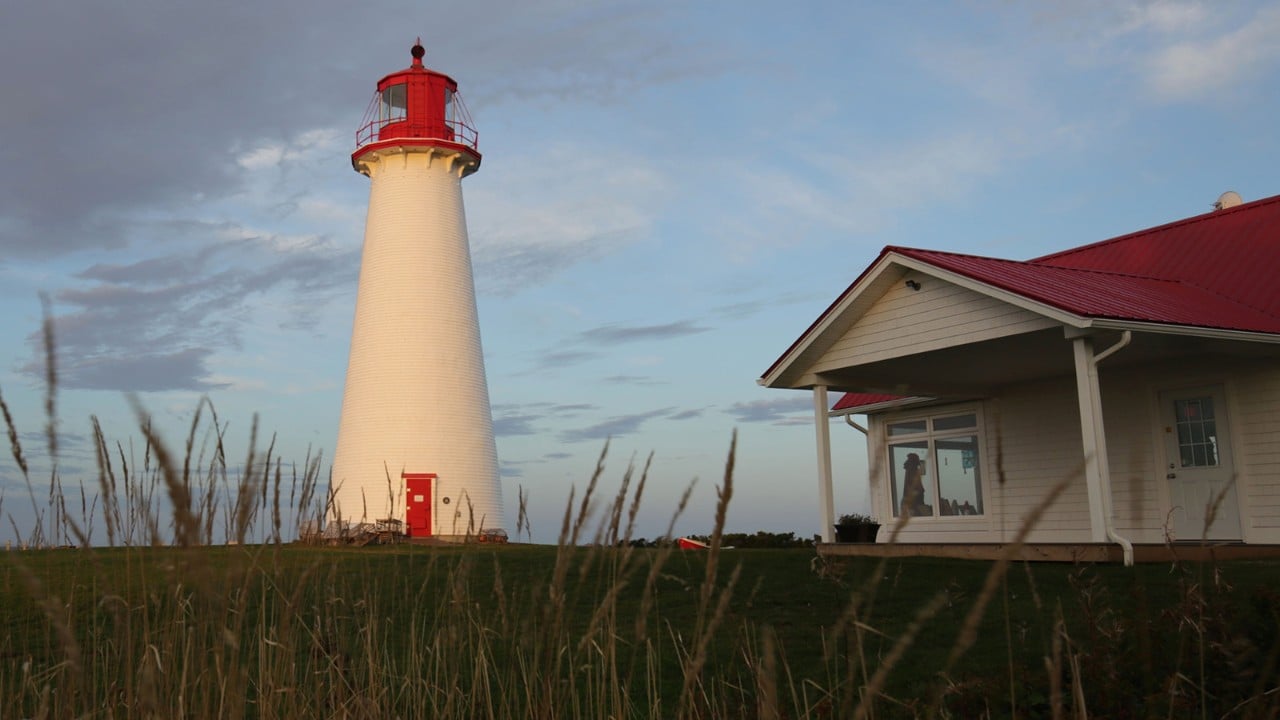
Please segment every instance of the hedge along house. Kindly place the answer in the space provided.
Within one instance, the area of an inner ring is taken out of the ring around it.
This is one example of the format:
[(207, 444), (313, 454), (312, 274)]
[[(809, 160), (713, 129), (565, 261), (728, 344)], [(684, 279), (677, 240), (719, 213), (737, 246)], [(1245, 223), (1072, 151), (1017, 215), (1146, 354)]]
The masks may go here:
[[(1029, 532), (1027, 543), (1111, 546), (1132, 563), (1134, 545), (1207, 540), (1253, 544), (1280, 543), (1280, 196), (1243, 204), (1235, 193), (1226, 193), (1207, 214), (1024, 262), (890, 246), (803, 333), (757, 382), (768, 387), (813, 391), (823, 540), (832, 541), (831, 416), (865, 415), (872, 511), (884, 521), (881, 543), (905, 514), (897, 542), (939, 544), (1006, 543), (1014, 539), (1028, 514), (1066, 477), (1068, 485)], [(844, 393), (832, 409), (827, 398), (832, 391)]]

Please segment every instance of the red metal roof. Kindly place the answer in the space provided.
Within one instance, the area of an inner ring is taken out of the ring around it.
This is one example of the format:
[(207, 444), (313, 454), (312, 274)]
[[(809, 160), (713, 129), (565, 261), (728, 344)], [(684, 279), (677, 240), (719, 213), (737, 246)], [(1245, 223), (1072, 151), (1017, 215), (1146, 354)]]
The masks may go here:
[[(1280, 195), (1025, 261), (1017, 261), (900, 247), (886, 247), (875, 262), (892, 252), (1082, 317), (1252, 332), (1280, 334)], [(866, 394), (841, 397), (834, 409), (869, 405)], [(839, 298), (767, 372), (767, 376), (840, 302)], [(866, 272), (840, 298), (847, 296)]]
[(832, 412), (853, 408), (869, 406), (891, 401), (904, 399), (905, 396), (886, 394), (858, 393), (845, 393), (831, 408)]
[[(1252, 296), (1257, 288), (1245, 287), (1239, 293), (1227, 285), (1218, 290), (1202, 286), (1198, 278), (1178, 279), (1152, 275), (1063, 267), (1035, 261), (1020, 262), (904, 248), (891, 248), (900, 254), (1080, 316), (1088, 317), (1271, 333), (1280, 333), (1280, 316), (1245, 304), (1237, 296)], [(1203, 252), (1200, 264), (1210, 271), (1222, 256)], [(1267, 282), (1266, 289), (1272, 295), (1280, 297), (1280, 285)], [(1280, 242), (1276, 242), (1274, 254), (1280, 256)]]
[[(1059, 267), (1104, 270), (1173, 280), (1205, 290), (1275, 317), (1280, 311), (1280, 196), (1275, 196), (1138, 232), (1031, 260), (1033, 264)], [(1230, 317), (1219, 318), (1219, 326), (1233, 326)]]
[(888, 249), (1081, 316), (1280, 334), (1280, 196), (1276, 196), (1022, 262), (903, 248)]
[(1280, 334), (1280, 195), (1026, 261), (1015, 261), (909, 248), (887, 247), (883, 253), (895, 252), (1081, 316)]

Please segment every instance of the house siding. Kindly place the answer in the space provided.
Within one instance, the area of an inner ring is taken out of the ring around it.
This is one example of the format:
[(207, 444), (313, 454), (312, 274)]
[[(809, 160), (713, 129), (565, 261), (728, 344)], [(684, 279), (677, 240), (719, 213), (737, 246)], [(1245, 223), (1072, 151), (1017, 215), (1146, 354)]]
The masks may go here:
[[(1222, 385), (1225, 390), (1244, 541), (1255, 543), (1280, 543), (1280, 371), (1270, 366), (1234, 362), (1219, 357), (1137, 368), (1099, 368), (1110, 472), (1113, 526), (1120, 535), (1140, 544), (1165, 542), (1170, 502), (1166, 482), (1157, 397), (1165, 389), (1203, 385)], [(1090, 542), (1090, 517), (1083, 468), (1081, 433), (1074, 376), (1005, 387), (996, 399), (981, 401), (985, 440), (982, 467), (987, 479), (987, 514), (981, 519), (915, 519), (901, 531), (899, 542), (1010, 542), (1034, 509), (1061, 479), (1070, 476), (1069, 485), (1042, 517), (1027, 537), (1029, 542)], [(885, 462), (882, 456), (871, 461), (881, 517), (892, 518)], [(911, 416), (911, 412), (882, 414), (868, 419), (875, 429), (873, 453), (883, 453), (883, 429), (885, 422)], [(935, 406), (927, 414), (946, 412)]]
[[(901, 283), (897, 283), (877, 301), (857, 323), (828, 349), (813, 365), (810, 374), (917, 353), (1019, 334), (1056, 326), (1054, 321), (1026, 310), (933, 277), (910, 272)], [(905, 279), (920, 282), (921, 289), (915, 292), (906, 286)]]
[(1237, 420), (1233, 426), (1239, 458), (1237, 462), (1238, 488), (1249, 499), (1244, 504), (1242, 521), (1248, 542), (1267, 543), (1280, 543), (1280, 370), (1271, 364), (1254, 364), (1237, 372), (1235, 384), (1235, 407)]

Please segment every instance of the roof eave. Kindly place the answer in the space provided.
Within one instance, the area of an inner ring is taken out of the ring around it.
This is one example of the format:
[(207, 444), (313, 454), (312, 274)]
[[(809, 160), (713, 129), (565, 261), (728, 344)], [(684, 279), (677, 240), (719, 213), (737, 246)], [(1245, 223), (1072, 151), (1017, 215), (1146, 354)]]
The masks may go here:
[(865, 414), (917, 405), (932, 402), (938, 399), (930, 396), (911, 396), (893, 400), (837, 410), (828, 411), (828, 417), (841, 417), (846, 415)]
[(1103, 318), (1087, 319), (1087, 324), (1081, 327), (1110, 330), (1129, 330), (1135, 332), (1172, 335), (1177, 335), (1273, 344), (1280, 344), (1280, 333), (1274, 333), (1199, 326), (1180, 325), (1154, 322)]
[(769, 368), (757, 381), (758, 385), (774, 388), (786, 388), (791, 386), (780, 384), (787, 371), (795, 362), (806, 354), (817, 338), (822, 336), (843, 313), (846, 308), (855, 302), (867, 288), (875, 283), (891, 263), (890, 258), (896, 256), (891, 247), (886, 247), (872, 264), (867, 267), (818, 317)]

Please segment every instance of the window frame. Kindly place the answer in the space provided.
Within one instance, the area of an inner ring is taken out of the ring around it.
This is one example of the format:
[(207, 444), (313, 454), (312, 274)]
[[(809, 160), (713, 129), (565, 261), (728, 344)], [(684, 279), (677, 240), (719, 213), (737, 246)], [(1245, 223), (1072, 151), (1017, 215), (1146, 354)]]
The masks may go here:
[[(927, 446), (923, 477), (926, 484), (924, 497), (930, 499), (931, 514), (911, 515), (912, 522), (987, 522), (992, 516), (992, 509), (988, 505), (990, 494), (987, 467), (987, 443), (984, 418), (981, 403), (941, 406), (905, 411), (881, 416), (879, 457), (885, 463), (884, 484), (887, 493), (886, 502), (887, 516), (895, 519), (901, 517), (900, 485), (903, 479), (895, 461), (894, 447), (923, 442)], [(938, 467), (937, 441), (961, 437), (974, 437), (978, 455), (973, 467), (979, 475), (975, 482), (977, 499), (981, 512), (970, 514), (945, 514), (941, 512), (942, 480)], [(958, 428), (934, 430), (935, 421), (958, 417), (972, 414), (975, 423)], [(924, 425), (924, 431), (893, 434), (893, 427), (921, 421)]]

